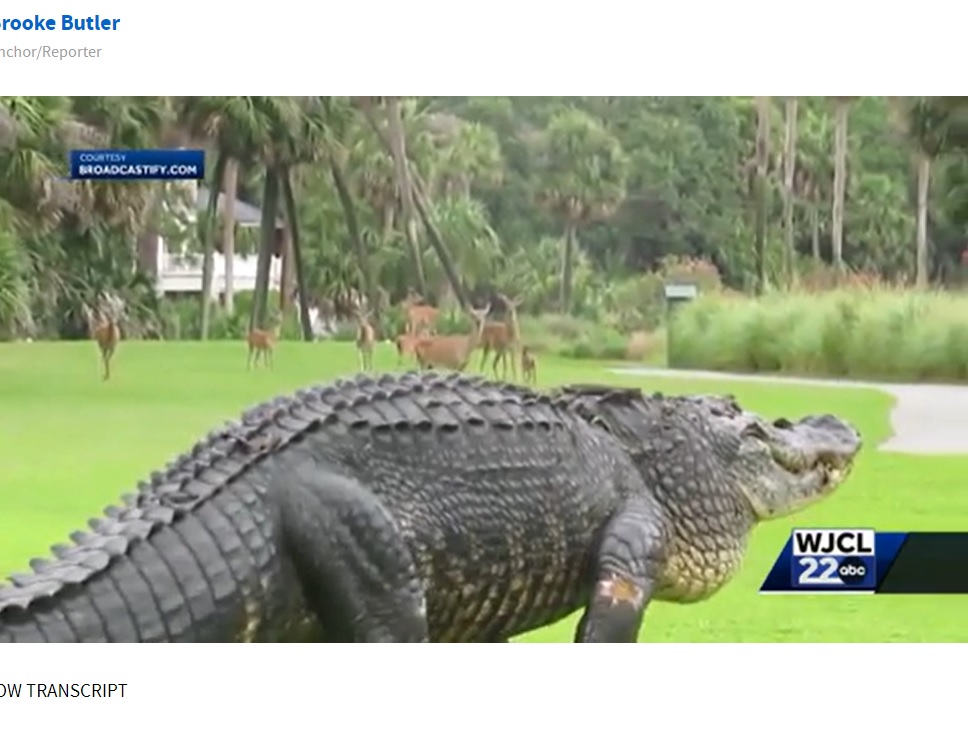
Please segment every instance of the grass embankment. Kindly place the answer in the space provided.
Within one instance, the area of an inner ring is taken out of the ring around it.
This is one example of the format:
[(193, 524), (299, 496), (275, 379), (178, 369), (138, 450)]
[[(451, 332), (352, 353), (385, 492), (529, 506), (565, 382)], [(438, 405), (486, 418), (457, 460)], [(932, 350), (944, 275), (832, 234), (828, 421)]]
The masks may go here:
[[(354, 370), (356, 361), (352, 344), (308, 344), (284, 342), (278, 347), (275, 370), (246, 372), (244, 348), (238, 343), (125, 342), (118, 351), (115, 379), (105, 384), (98, 379), (96, 349), (91, 343), (0, 344), (0, 563), (0, 575), (23, 568), (30, 556), (42, 555), (137, 482), (218, 423), (263, 398)], [(968, 503), (962, 477), (968, 473), (968, 459), (878, 454), (876, 444), (888, 436), (889, 397), (877, 391), (613, 376), (600, 363), (558, 360), (547, 355), (539, 366), (541, 386), (567, 382), (612, 381), (667, 392), (731, 392), (746, 406), (774, 417), (829, 410), (855, 422), (866, 438), (867, 447), (854, 474), (837, 495), (802, 514), (764, 525), (755, 533), (742, 573), (715, 598), (692, 606), (655, 605), (647, 613), (643, 640), (655, 641), (968, 641), (968, 597), (759, 597), (756, 592), (792, 527), (799, 525), (871, 526), (884, 530), (963, 530)], [(524, 640), (539, 642), (570, 641), (576, 618), (528, 635)], [(397, 357), (390, 347), (382, 345), (376, 357), (377, 369), (394, 369)]]
[(781, 372), (803, 375), (862, 378), (895, 381), (968, 381), (968, 297), (945, 293), (876, 289), (859, 289), (807, 294), (776, 294), (757, 299), (718, 295), (706, 296), (684, 308), (673, 321), (670, 360), (680, 367), (743, 372)]

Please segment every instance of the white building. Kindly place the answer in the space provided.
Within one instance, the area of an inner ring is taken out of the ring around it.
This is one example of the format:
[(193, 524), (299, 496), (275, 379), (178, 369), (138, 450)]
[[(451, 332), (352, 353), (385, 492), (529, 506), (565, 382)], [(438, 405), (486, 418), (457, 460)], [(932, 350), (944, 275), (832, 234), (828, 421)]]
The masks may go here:
[[(140, 242), (139, 248), (143, 259), (142, 266), (154, 273), (159, 294), (201, 293), (202, 287), (202, 255), (170, 252), (162, 236), (156, 236), (153, 241)], [(237, 254), (233, 258), (234, 292), (251, 291), (255, 289), (257, 258), (255, 254), (246, 256)], [(236, 199), (234, 212), (237, 228), (259, 228), (261, 220), (261, 212), (257, 207)], [(214, 267), (212, 292), (214, 300), (220, 298), (225, 290), (225, 256), (217, 251), (214, 254)], [(272, 257), (270, 267), (270, 290), (280, 290), (282, 271), (282, 258)], [(209, 190), (202, 186), (193, 185), (196, 205), (195, 211), (205, 211), (209, 201)], [(218, 212), (222, 211), (224, 194), (219, 193)], [(189, 219), (194, 220), (195, 212), (190, 212)]]

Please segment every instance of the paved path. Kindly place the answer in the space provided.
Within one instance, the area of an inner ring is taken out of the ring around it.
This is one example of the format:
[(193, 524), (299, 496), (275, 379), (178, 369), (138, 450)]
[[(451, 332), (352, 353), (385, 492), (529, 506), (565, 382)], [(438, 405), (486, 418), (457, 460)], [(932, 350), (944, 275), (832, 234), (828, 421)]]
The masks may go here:
[(897, 401), (890, 417), (894, 436), (879, 446), (880, 451), (926, 454), (968, 454), (968, 386), (908, 384), (892, 384), (843, 380), (829, 380), (702, 371), (686, 371), (658, 368), (630, 367), (610, 369), (615, 374), (743, 381), (763, 381), (775, 383), (791, 383), (829, 387), (872, 388), (891, 394)]

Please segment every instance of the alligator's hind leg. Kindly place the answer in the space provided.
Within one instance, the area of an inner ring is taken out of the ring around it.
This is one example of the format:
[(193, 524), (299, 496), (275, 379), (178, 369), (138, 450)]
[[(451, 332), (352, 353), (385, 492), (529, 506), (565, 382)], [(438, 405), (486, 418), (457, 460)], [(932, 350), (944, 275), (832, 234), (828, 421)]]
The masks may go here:
[(595, 585), (587, 607), (577, 627), (575, 641), (603, 643), (636, 642), (645, 610), (650, 600), (660, 573), (663, 559), (663, 550), (666, 544), (660, 512), (650, 502), (635, 501), (616, 514), (605, 529), (598, 549), (594, 572)]
[(427, 642), (428, 638), (425, 596), (410, 552), (388, 512), (367, 489), (356, 481), (334, 472), (328, 464), (315, 459), (303, 445), (292, 451), (294, 460), (279, 468), (272, 489), (279, 502), (286, 547), (294, 563), (308, 601), (318, 617), (327, 637), (340, 642)]

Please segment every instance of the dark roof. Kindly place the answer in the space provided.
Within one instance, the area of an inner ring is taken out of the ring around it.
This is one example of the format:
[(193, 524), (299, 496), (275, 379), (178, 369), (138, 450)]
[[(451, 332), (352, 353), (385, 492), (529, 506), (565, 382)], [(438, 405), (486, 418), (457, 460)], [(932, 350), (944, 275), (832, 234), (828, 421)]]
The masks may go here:
[[(234, 217), (237, 224), (244, 227), (258, 227), (261, 222), (261, 209), (258, 207), (238, 199), (236, 199), (234, 213)], [(198, 186), (197, 201), (196, 199), (197, 210), (202, 211), (206, 210), (209, 203), (209, 188), (202, 186)], [(224, 194), (219, 193), (218, 210), (222, 210), (223, 204)], [(282, 227), (283, 223), (281, 219), (277, 219), (277, 227)]]

